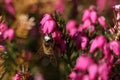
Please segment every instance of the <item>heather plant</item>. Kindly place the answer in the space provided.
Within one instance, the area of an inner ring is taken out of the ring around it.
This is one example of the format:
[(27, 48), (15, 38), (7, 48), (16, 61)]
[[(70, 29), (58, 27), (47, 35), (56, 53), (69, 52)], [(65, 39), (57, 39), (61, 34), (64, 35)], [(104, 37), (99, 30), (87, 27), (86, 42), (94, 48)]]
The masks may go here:
[(120, 9), (119, 0), (61, 0), (28, 0), (30, 1), (24, 0), (1, 0), (0, 3), (0, 80), (119, 80), (120, 78), (120, 47)]

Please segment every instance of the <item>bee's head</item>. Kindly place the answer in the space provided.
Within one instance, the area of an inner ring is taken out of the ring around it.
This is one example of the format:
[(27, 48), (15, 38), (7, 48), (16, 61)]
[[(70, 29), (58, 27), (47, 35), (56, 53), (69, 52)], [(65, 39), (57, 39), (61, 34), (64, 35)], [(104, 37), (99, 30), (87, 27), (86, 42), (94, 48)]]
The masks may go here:
[(44, 43), (46, 47), (49, 47), (53, 42), (52, 36), (50, 35), (44, 35)]

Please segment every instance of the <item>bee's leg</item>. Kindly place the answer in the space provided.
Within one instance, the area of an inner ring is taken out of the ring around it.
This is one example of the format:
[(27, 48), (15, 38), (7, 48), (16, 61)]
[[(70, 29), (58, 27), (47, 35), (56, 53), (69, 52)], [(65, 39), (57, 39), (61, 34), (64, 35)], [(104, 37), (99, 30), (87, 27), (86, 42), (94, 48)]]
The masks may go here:
[(50, 61), (52, 65), (56, 67), (57, 65), (57, 60), (54, 54), (50, 55)]

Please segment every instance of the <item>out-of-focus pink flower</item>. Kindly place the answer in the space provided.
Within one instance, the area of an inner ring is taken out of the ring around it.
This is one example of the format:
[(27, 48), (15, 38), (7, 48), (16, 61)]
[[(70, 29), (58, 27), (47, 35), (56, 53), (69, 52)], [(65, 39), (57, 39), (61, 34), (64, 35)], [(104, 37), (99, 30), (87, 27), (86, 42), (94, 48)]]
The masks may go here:
[(7, 4), (6, 7), (6, 9), (10, 14), (15, 15), (16, 11), (15, 13), (15, 9), (11, 4)]
[(46, 24), (44, 23), (48, 20), (52, 20), (53, 19), (51, 15), (49, 14), (45, 14), (41, 21), (40, 22), (41, 25)]
[(57, 0), (54, 4), (55, 9), (56, 11), (61, 13), (62, 15), (64, 13), (65, 5), (65, 4), (64, 0)]
[[(90, 79), (88, 75), (84, 75), (82, 78), (82, 80), (90, 80)], [(80, 78), (78, 79), (80, 80)]]
[(66, 26), (66, 30), (69, 31), (77, 27), (77, 22), (75, 20), (71, 20), (67, 22)]
[(85, 55), (80, 55), (77, 60), (76, 62), (75, 69), (76, 70), (87, 70), (88, 67), (92, 64), (93, 64), (93, 61), (89, 56)]
[(52, 33), (52, 37), (55, 41), (59, 43), (61, 41), (62, 33), (58, 30), (57, 30)]
[(120, 42), (116, 40), (114, 40), (109, 43), (110, 47), (110, 48), (114, 53), (116, 55), (120, 55)]
[(73, 71), (72, 71), (69, 76), (71, 79), (75, 80), (75, 79), (77, 75), (77, 73), (76, 73)]
[(105, 9), (105, 5), (107, 0), (97, 0), (96, 3), (99, 11), (101, 12)]
[(91, 25), (91, 21), (88, 19), (86, 20), (85, 20), (83, 25), (84, 27), (85, 28), (89, 27)]
[(83, 51), (86, 47), (88, 42), (88, 38), (84, 36), (81, 36), (81, 48)]
[(5, 23), (1, 23), (0, 26), (0, 35), (2, 35), (8, 28), (8, 27)]
[(71, 29), (69, 35), (71, 36), (69, 37), (74, 37), (77, 32), (78, 32), (77, 28), (72, 28), (74, 29)]
[(108, 65), (105, 63), (101, 64), (100, 64), (98, 69), (99, 75), (99, 77), (103, 80), (108, 80), (108, 75), (110, 71)]
[(4, 0), (6, 4), (10, 4), (13, 3), (13, 0)]
[(97, 12), (95, 11), (91, 11), (90, 16), (91, 21), (92, 23), (96, 23), (97, 17)]
[(94, 39), (91, 41), (91, 44), (90, 51), (88, 52), (93, 53), (96, 48), (102, 49), (105, 43), (107, 42), (105, 37), (103, 35), (99, 35), (101, 36), (98, 36)]
[(106, 25), (105, 18), (102, 16), (101, 15), (98, 19), (98, 21), (103, 28), (104, 29), (106, 29)]
[(98, 70), (98, 66), (95, 64), (91, 65), (88, 69), (89, 75), (90, 80), (94, 80), (97, 75)]
[(97, 0), (96, 2), (98, 9), (99, 12), (101, 12), (107, 8), (105, 7), (109, 8), (107, 7), (111, 7), (117, 3), (117, 1), (115, 0)]
[(90, 15), (90, 10), (85, 10), (82, 17), (82, 21), (84, 21), (88, 19), (89, 19)]
[(112, 7), (116, 10), (114, 11), (120, 11), (120, 4), (116, 5)]
[(110, 49), (109, 44), (105, 43), (107, 44), (104, 44), (103, 49), (104, 58), (109, 58), (110, 56)]
[(10, 41), (13, 40), (14, 36), (14, 30), (13, 29), (9, 29), (5, 31), (3, 35), (3, 38), (6, 39), (8, 38)]
[(56, 23), (54, 20), (47, 20), (42, 27), (42, 30), (44, 34), (48, 34), (53, 32), (54, 29), (55, 31)]
[(13, 80), (25, 80), (18, 74), (16, 74), (13, 78)]
[(43, 74), (37, 73), (36, 73), (34, 77), (34, 80), (44, 80), (43, 76), (41, 75)]

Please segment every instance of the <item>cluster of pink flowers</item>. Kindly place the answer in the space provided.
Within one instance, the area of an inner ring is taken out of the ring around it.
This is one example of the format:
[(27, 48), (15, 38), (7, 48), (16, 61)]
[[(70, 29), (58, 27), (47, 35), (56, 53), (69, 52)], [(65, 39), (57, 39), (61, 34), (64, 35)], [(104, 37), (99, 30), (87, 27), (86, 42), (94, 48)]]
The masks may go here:
[(61, 50), (59, 51), (64, 52), (66, 48), (66, 41), (62, 38), (62, 34), (60, 30), (57, 29), (57, 23), (56, 22), (50, 14), (45, 14), (41, 21), (40, 22), (41, 25), (40, 30), (42, 33), (43, 34), (51, 34), (53, 39), (55, 42), (55, 44), (58, 46), (56, 46), (58, 50)]
[(78, 58), (74, 69), (69, 76), (72, 80), (108, 80), (108, 78), (111, 72), (111, 67), (108, 63), (102, 62), (97, 63), (93, 60), (94, 59), (86, 54), (84, 54), (78, 57)]
[[(78, 37), (74, 39), (77, 40), (78, 38), (79, 43), (78, 43), (82, 50), (88, 46), (88, 42), (90, 45), (90, 47), (88, 52), (84, 53), (78, 57), (78, 58), (75, 65), (73, 70), (69, 76), (72, 80), (108, 80), (111, 74), (112, 75), (113, 75), (112, 70), (113, 66), (115, 65), (115, 61), (117, 61), (119, 62), (120, 50), (120, 41), (115, 39), (109, 40), (106, 36), (101, 34), (96, 36), (96, 37), (90, 40), (88, 40), (88, 38), (84, 36), (84, 38), (79, 38), (78, 35), (78, 34), (83, 37), (84, 30), (89, 29), (90, 29), (92, 25), (93, 33), (94, 31), (94, 26), (98, 20), (99, 26), (100, 24), (105, 31), (107, 29), (105, 19), (102, 18), (104, 17), (98, 16), (97, 12), (93, 10), (93, 6), (91, 10), (91, 7), (87, 10), (85, 10), (85, 11), (82, 18), (83, 23), (84, 24), (79, 27), (77, 27), (77, 23), (73, 20), (68, 23), (66, 29), (69, 33), (70, 37), (73, 38), (77, 36)], [(115, 9), (117, 12), (120, 8), (120, 6), (118, 5), (117, 6), (116, 4)], [(97, 57), (100, 55), (102, 55), (101, 58), (97, 59)], [(119, 12), (117, 14), (117, 18), (118, 18)], [(82, 40), (83, 39), (83, 42), (79, 42)], [(84, 48), (82, 46), (83, 44)], [(120, 19), (116, 19), (118, 20)], [(98, 27), (97, 25), (96, 27)], [(79, 30), (80, 28), (80, 32)]]
[(96, 10), (95, 11), (95, 6), (90, 6), (89, 9), (86, 9), (83, 14), (82, 18), (83, 24), (80, 24), (79, 29), (81, 31), (87, 30), (91, 33), (95, 31), (95, 28), (98, 26), (94, 26), (98, 23), (100, 24), (102, 28), (106, 30), (106, 25), (105, 18), (103, 16), (99, 16)]

